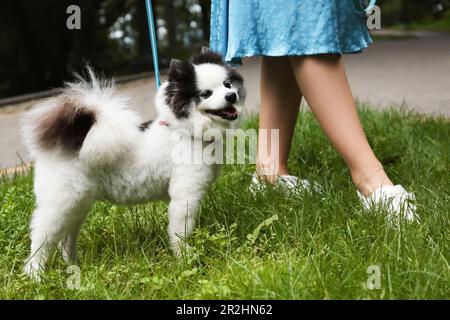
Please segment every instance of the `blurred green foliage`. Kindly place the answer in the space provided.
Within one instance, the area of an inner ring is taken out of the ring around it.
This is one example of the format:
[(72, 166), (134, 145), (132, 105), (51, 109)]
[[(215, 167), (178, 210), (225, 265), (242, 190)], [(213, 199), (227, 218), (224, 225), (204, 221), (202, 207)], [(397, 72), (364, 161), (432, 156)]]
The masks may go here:
[[(89, 63), (97, 70), (104, 72), (106, 76), (129, 74), (150, 71), (152, 67), (144, 0), (1, 0), (0, 8), (0, 98), (25, 93), (43, 90), (54, 87), (59, 87), (66, 80), (70, 80), (72, 72), (81, 72), (85, 64)], [(167, 65), (169, 57), (185, 58), (190, 52), (207, 43), (209, 38), (209, 0), (152, 0), (158, 25), (159, 45), (162, 66)], [(74, 4), (81, 8), (81, 30), (69, 30), (66, 26), (66, 20), (71, 15), (66, 13), (67, 7)]]
[(382, 22), (384, 26), (401, 25), (407, 25), (419, 22), (426, 19), (437, 20), (447, 19), (444, 13), (450, 9), (450, 0), (378, 0), (377, 3), (382, 9)]

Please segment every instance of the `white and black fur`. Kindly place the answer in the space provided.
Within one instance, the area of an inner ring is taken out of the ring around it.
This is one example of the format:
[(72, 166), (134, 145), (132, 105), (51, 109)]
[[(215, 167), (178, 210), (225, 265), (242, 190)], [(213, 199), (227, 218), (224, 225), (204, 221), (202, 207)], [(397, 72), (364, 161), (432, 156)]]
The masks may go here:
[[(167, 81), (158, 90), (155, 100), (158, 113), (156, 121), (143, 123), (135, 112), (129, 109), (127, 98), (116, 93), (113, 84), (99, 82), (90, 70), (90, 83), (79, 77), (77, 82), (69, 84), (62, 94), (37, 105), (24, 117), (22, 128), (24, 140), (35, 163), (34, 189), (36, 197), (36, 206), (31, 223), (31, 253), (24, 268), (26, 273), (38, 280), (51, 253), (59, 245), (65, 261), (77, 262), (77, 239), (82, 225), (93, 203), (97, 200), (107, 200), (122, 204), (137, 204), (160, 199), (170, 199), (168, 211), (169, 218), (168, 233), (175, 254), (179, 255), (181, 241), (192, 232), (196, 212), (200, 202), (218, 173), (217, 164), (193, 163), (176, 164), (171, 158), (171, 152), (175, 144), (192, 145), (193, 140), (202, 138), (193, 128), (201, 126), (203, 132), (207, 129), (225, 130), (234, 124), (244, 103), (245, 95), (242, 77), (234, 70), (225, 65), (220, 56), (204, 48), (201, 53), (192, 57), (190, 61), (172, 60)], [(210, 142), (202, 141), (199, 145), (203, 148)]]

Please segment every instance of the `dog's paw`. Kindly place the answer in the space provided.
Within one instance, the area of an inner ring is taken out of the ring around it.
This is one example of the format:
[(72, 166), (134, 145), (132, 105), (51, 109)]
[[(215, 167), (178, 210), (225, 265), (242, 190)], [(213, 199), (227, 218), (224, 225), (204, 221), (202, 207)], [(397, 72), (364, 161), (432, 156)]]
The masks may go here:
[(177, 242), (172, 244), (172, 251), (175, 257), (180, 258), (183, 256), (190, 255), (195, 251), (193, 248), (186, 243), (184, 242)]
[(24, 265), (23, 269), (24, 273), (28, 275), (28, 276), (32, 281), (36, 283), (40, 283), (42, 279), (41, 275), (44, 270), (42, 266), (38, 263), (34, 261), (29, 261)]

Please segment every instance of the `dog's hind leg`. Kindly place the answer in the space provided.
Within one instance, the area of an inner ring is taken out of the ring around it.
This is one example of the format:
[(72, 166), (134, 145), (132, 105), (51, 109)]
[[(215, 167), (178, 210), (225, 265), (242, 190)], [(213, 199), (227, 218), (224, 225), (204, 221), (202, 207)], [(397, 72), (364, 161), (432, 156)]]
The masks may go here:
[[(56, 245), (74, 229), (74, 223), (79, 219), (80, 211), (80, 207), (84, 207), (83, 199), (78, 198), (76, 199), (60, 194), (60, 198), (50, 202), (47, 198), (45, 202), (38, 202), (38, 206), (33, 214), (31, 225), (31, 253), (24, 267), (24, 271), (32, 278), (38, 282), (40, 279), (40, 275), (44, 270), (46, 262), (54, 250)], [(72, 247), (77, 245), (75, 242)]]
[(59, 249), (65, 262), (69, 264), (78, 264), (78, 255), (77, 244), (80, 231), (81, 227), (82, 226), (89, 211), (90, 207), (90, 202), (88, 203), (84, 203), (80, 205), (80, 208), (76, 209), (78, 213), (72, 214), (74, 218), (69, 227), (66, 235), (58, 244)]
[(63, 228), (64, 224), (60, 221), (64, 219), (65, 211), (62, 212), (56, 207), (42, 205), (38, 205), (33, 214), (31, 226), (31, 253), (24, 267), (24, 271), (35, 281), (40, 281), (40, 274), (44, 271), (45, 265), (55, 246), (62, 237), (64, 232)]
[[(64, 239), (59, 242), (58, 247), (61, 252), (64, 261), (68, 264), (78, 264), (78, 253), (77, 246), (78, 236), (79, 232), (74, 231), (76, 230), (70, 230)], [(81, 223), (80, 226), (81, 228)]]

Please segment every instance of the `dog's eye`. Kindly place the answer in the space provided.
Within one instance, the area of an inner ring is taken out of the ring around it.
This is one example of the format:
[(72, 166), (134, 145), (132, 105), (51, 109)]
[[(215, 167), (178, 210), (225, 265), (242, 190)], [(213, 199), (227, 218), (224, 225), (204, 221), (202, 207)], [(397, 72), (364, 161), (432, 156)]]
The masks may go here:
[(223, 83), (223, 85), (227, 88), (231, 88), (231, 81), (229, 80), (225, 80)]
[(205, 99), (209, 98), (212, 94), (212, 91), (210, 90), (205, 90), (201, 92), (200, 95), (200, 96)]

